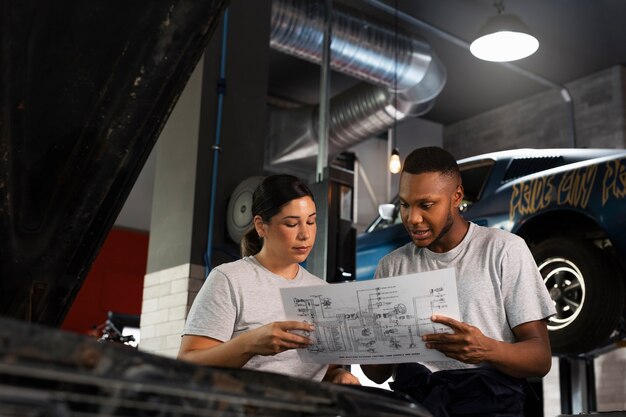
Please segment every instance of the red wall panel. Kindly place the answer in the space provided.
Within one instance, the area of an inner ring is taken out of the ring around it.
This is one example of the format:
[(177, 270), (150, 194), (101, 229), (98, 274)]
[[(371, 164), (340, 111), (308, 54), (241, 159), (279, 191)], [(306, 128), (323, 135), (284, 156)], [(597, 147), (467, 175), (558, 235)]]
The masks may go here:
[(109, 310), (117, 313), (134, 314), (140, 315), (141, 311), (143, 288), (143, 282), (146, 269), (149, 237), (149, 233), (119, 228), (113, 228), (108, 236), (72, 306), (61, 327), (63, 329), (83, 333), (88, 333), (95, 327), (105, 322)]

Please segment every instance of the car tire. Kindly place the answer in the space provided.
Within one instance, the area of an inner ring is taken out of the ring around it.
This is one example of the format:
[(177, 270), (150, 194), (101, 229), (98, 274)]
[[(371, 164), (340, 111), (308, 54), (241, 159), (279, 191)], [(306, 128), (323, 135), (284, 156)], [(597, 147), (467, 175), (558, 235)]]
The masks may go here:
[(583, 354), (606, 345), (612, 332), (617, 328), (624, 306), (624, 286), (621, 276), (615, 272), (615, 269), (605, 253), (588, 241), (559, 238), (552, 238), (541, 242), (532, 248), (534, 258), (557, 310), (557, 314), (549, 320), (548, 326), (552, 350), (556, 354)]

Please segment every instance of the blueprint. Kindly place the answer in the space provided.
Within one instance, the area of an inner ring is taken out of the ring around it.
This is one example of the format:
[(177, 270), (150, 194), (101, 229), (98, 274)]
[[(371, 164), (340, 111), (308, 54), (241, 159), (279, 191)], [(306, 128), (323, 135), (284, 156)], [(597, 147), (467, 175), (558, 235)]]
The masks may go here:
[(430, 321), (433, 314), (449, 316), (456, 319), (460, 318), (454, 269), (440, 270), (382, 279), (297, 288), (282, 288), (281, 293), (287, 320), (305, 321), (314, 324), (315, 330), (307, 335), (314, 341), (307, 349), (298, 349), (301, 360), (306, 362), (342, 364), (354, 364), (393, 363), (423, 361), (440, 361), (451, 360), (438, 351), (426, 348), (421, 339), (421, 335), (451, 331), (450, 327)]

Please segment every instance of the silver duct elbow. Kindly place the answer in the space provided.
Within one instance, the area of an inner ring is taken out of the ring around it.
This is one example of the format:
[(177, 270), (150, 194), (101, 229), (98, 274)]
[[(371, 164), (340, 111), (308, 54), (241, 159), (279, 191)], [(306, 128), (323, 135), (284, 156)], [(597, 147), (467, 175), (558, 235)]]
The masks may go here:
[[(365, 82), (333, 98), (330, 104), (329, 155), (336, 154), (366, 139), (388, 130), (398, 120), (423, 114), (430, 109), (445, 83), (446, 76), (445, 69), (426, 43), (414, 36), (398, 33), (391, 28), (372, 22), (341, 9), (334, 9), (332, 16), (332, 29), (330, 65), (333, 70), (352, 76)], [(295, 0), (273, 0), (272, 7), (270, 47), (320, 65), (324, 26), (323, 4), (317, 1)], [(315, 156), (317, 149), (317, 107), (298, 111), (298, 116), (290, 120), (291, 111), (275, 110), (270, 113), (270, 135), (273, 143), (269, 163), (274, 164)]]

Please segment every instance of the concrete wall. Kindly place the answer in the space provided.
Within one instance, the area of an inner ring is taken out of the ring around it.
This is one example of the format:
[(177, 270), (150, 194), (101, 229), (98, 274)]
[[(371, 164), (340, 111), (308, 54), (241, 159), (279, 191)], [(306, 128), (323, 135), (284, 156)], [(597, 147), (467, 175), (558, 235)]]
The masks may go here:
[[(459, 159), (487, 152), (525, 147), (544, 148), (573, 147), (572, 126), (570, 107), (562, 98), (560, 92), (554, 89), (511, 103), (462, 121), (444, 127), (443, 139), (444, 147)], [(624, 103), (626, 70), (622, 66), (617, 66), (566, 84), (573, 98), (575, 119), (576, 147), (599, 147), (622, 148), (626, 145), (625, 130), (625, 110)]]
[(193, 209), (195, 194), (195, 186), (197, 166), (197, 153), (200, 122), (200, 110), (203, 66), (201, 61), (192, 74), (161, 134), (153, 151), (156, 155), (153, 200), (151, 211), (151, 222), (147, 273), (190, 262), (190, 253), (192, 249), (193, 217)]
[(595, 380), (598, 406), (598, 411), (626, 410), (626, 349), (622, 348), (599, 357), (595, 362), (595, 372), (596, 376)]

